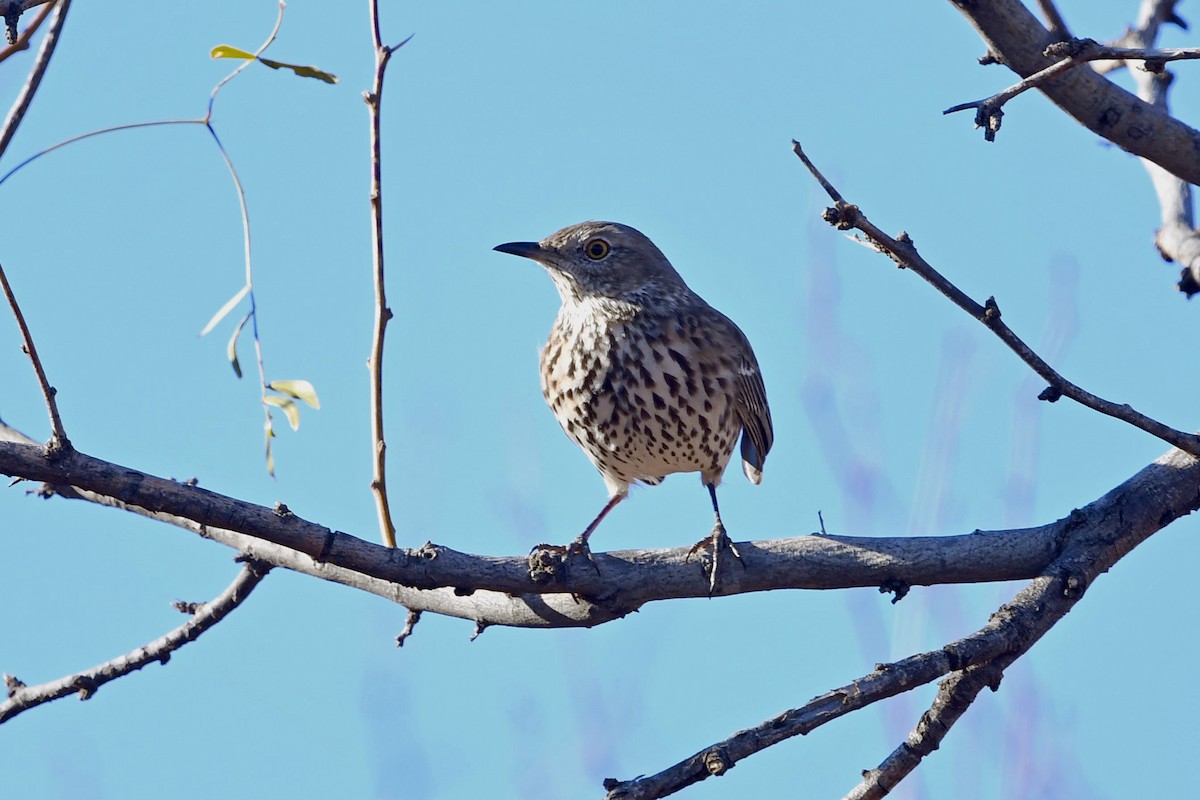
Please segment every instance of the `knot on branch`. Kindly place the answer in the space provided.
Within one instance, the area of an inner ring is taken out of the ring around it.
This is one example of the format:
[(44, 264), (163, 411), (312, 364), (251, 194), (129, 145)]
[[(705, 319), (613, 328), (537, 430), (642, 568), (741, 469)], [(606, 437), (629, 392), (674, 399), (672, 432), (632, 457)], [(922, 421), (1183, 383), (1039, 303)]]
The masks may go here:
[(11, 0), (6, 7), (4, 15), (6, 31), (6, 37), (8, 45), (13, 45), (17, 42), (18, 36), (17, 25), (22, 12), (22, 3), (15, 0)]
[(26, 687), (26, 684), (15, 676), (4, 673), (3, 677), (8, 697), (11, 698), (21, 689)]
[(1060, 572), (1059, 577), (1062, 587), (1062, 593), (1064, 597), (1077, 599), (1085, 593), (1088, 587), (1088, 580), (1086, 574), (1074, 569), (1065, 569)]
[(822, 214), (822, 219), (839, 230), (849, 230), (854, 228), (858, 219), (859, 211), (857, 206), (839, 201), (834, 206), (826, 208)]
[(994, 141), (997, 133), (1001, 127), (1002, 119), (1004, 113), (1000, 105), (985, 101), (978, 106), (975, 118), (975, 124), (977, 128), (983, 128), (985, 141), (990, 142)]
[(995, 299), (994, 296), (989, 296), (985, 302), (984, 307), (984, 312), (980, 321), (989, 326), (997, 322), (1001, 319), (1001, 312)]
[(712, 776), (721, 776), (736, 764), (722, 748), (716, 747), (705, 752), (702, 756), (702, 760), (705, 770)]
[(881, 583), (879, 587), (880, 594), (893, 593), (894, 595), (891, 601), (893, 605), (897, 603), (906, 596), (911, 588), (909, 584), (901, 580), (893, 578), (889, 578)]
[(406, 554), (421, 559), (432, 560), (438, 557), (438, 546), (428, 540), (419, 548), (406, 551)]
[(70, 441), (64, 436), (56, 435), (51, 436), (45, 447), (45, 455), (48, 461), (52, 463), (59, 462), (74, 453), (74, 448)]
[(1038, 398), (1040, 400), (1052, 403), (1057, 402), (1062, 396), (1062, 392), (1061, 388), (1055, 385), (1048, 385), (1043, 391), (1039, 393)]
[(1181, 276), (1176, 288), (1185, 294), (1188, 299), (1200, 292), (1200, 283), (1190, 269), (1185, 268), (1181, 272)]
[(198, 602), (191, 602), (180, 600), (175, 600), (170, 604), (174, 609), (185, 615), (193, 615), (205, 604)]
[(1073, 38), (1052, 43), (1043, 49), (1043, 55), (1050, 58), (1074, 58), (1086, 55), (1099, 45), (1095, 40), (1088, 38)]
[(86, 701), (92, 697), (97, 687), (95, 681), (87, 677), (81, 675), (76, 677), (71, 683), (72, 688), (77, 691), (81, 701)]

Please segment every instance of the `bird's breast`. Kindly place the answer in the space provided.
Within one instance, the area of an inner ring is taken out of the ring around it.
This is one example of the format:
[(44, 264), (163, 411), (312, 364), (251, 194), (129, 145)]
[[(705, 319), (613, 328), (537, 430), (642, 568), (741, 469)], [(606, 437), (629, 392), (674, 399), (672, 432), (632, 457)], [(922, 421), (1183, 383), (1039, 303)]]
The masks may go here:
[(540, 357), (543, 395), (565, 431), (585, 452), (605, 477), (628, 483), (638, 480), (654, 482), (673, 472), (701, 471), (707, 478), (718, 479), (731, 453), (741, 426), (734, 411), (736, 365), (716, 347), (709, 347), (698, 319), (685, 313), (658, 315), (646, 312), (608, 313), (603, 307), (563, 306)]

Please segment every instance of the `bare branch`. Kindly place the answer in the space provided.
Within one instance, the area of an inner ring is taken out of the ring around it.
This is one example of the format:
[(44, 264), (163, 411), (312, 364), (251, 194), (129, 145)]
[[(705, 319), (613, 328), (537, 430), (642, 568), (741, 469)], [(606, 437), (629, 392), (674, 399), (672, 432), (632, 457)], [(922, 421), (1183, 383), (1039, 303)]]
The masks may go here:
[(1144, 72), (1161, 72), (1165, 62), (1177, 60), (1200, 59), (1200, 48), (1160, 49), (1145, 47), (1119, 47), (1102, 45), (1090, 39), (1075, 39), (1069, 41), (1052, 43), (1045, 48), (1044, 54), (1049, 57), (1063, 57), (1059, 61), (1027, 77), (1010, 87), (986, 99), (959, 104), (945, 110), (942, 114), (949, 114), (972, 108), (976, 109), (975, 126), (985, 128), (985, 140), (994, 141), (995, 135), (1001, 126), (1002, 105), (1027, 90), (1040, 87), (1048, 81), (1068, 70), (1089, 62), (1108, 60), (1139, 60), (1145, 62)]
[(647, 800), (666, 796), (711, 776), (719, 776), (745, 758), (789, 738), (807, 733), (826, 723), (879, 701), (924, 685), (953, 670), (997, 656), (1009, 645), (998, 625), (991, 636), (990, 627), (933, 651), (918, 654), (894, 663), (878, 665), (873, 672), (847, 685), (818, 696), (801, 707), (788, 710), (754, 727), (731, 736), (654, 775), (625, 782), (605, 780), (606, 800)]
[(364, 93), (370, 120), (371, 183), (370, 202), (372, 223), (373, 267), (375, 299), (375, 311), (371, 351), (367, 364), (370, 375), (370, 412), (373, 448), (371, 490), (375, 499), (382, 540), (387, 547), (396, 548), (395, 526), (391, 513), (386, 480), (386, 460), (387, 448), (384, 431), (383, 408), (383, 355), (386, 327), (393, 315), (386, 298), (384, 262), (381, 150), (381, 107), (386, 69), (393, 52), (408, 42), (411, 36), (395, 47), (385, 46), (382, 41), (379, 19), (378, 0), (370, 0), (369, 5), (375, 63), (375, 73), (371, 90)]
[[(1200, 132), (1151, 106), (1092, 70), (1069, 70), (1037, 87), (1053, 102), (1087, 128), (1131, 153), (1153, 161), (1189, 183), (1200, 183)], [(991, 53), (1022, 77), (1030, 76), (1054, 64), (1043, 52), (1055, 40), (1042, 24), (1017, 0), (996, 0), (986, 3), (950, 0), (981, 34)]]
[[(1194, 208), (1190, 185), (1151, 161), (1141, 159), (1150, 179), (1160, 206), (1161, 224), (1155, 235), (1155, 244), (1164, 259), (1178, 263), (1182, 269), (1178, 288), (1190, 297), (1200, 291), (1200, 236), (1194, 227)], [(1142, 48), (1152, 48), (1162, 24), (1177, 19), (1174, 10), (1175, 0), (1142, 0), (1135, 27), (1126, 33), (1126, 41)], [(1161, 69), (1155, 71), (1131, 70), (1139, 98), (1168, 113), (1167, 95), (1171, 82), (1171, 74)]]
[[(387, 548), (304, 520), (289, 511), (267, 508), (102, 461), (76, 451), (51, 461), (39, 447), (0, 442), (0, 472), (112, 499), (109, 504), (182, 518), (201, 535), (238, 547), (254, 557), (275, 563), (280, 552), (252, 548), (244, 539), (224, 537), (223, 530), (284, 547), (292, 557), (279, 565), (342, 582), (330, 572), (335, 567), (385, 582), (390, 588), (378, 592), (414, 609), (454, 614), (422, 592), (400, 593), (396, 586), (445, 592), (465, 599), (485, 591), (496, 593), (459, 606), (456, 615), (498, 623), (554, 627), (597, 624), (630, 613), (651, 600), (711, 596), (707, 574), (689, 555), (690, 547), (594, 553), (594, 566), (586, 561), (531, 575), (528, 556), (476, 556), (429, 543), (417, 549)], [(785, 588), (889, 587), (1029, 578), (1053, 560), (1060, 546), (1065, 520), (1032, 529), (971, 533), (956, 537), (889, 537), (814, 536), (739, 543), (745, 569), (729, 567), (717, 589), (717, 595)]]
[(46, 3), (25, 29), (6, 47), (0, 51), (0, 63), (12, 56), (29, 48), (29, 41), (40, 27), (52, 9), (47, 0)]
[[(1050, 385), (1038, 397), (1053, 403), (1064, 396), (1098, 412), (1126, 422), (1170, 444), (1194, 455), (1200, 455), (1200, 436), (1172, 428), (1137, 411), (1127, 404), (1118, 404), (1090, 393), (1063, 378), (1039, 356), (1002, 321), (1000, 309), (994, 298), (989, 297), (985, 304), (981, 305), (962, 292), (921, 257), (908, 234), (902, 232), (894, 239), (868, 220), (858, 207), (844, 202), (834, 190), (835, 207), (827, 209), (823, 218), (840, 230), (857, 229), (866, 235), (868, 244), (904, 268), (910, 269), (990, 330), (1023, 361)], [(798, 142), (793, 141), (793, 149), (823, 186), (828, 186), (828, 182), (806, 156)]]
[(10, 676), (4, 676), (9, 688), (7, 700), (0, 702), (0, 723), (6, 722), (21, 713), (42, 704), (76, 693), (84, 700), (88, 699), (104, 684), (140, 669), (153, 662), (167, 663), (172, 653), (198, 637), (227, 616), (245, 600), (269, 570), (271, 566), (247, 560), (238, 576), (219, 596), (197, 608), (189, 621), (161, 637), (129, 653), (79, 673), (46, 683), (30, 686)]
[(402, 647), (407, 639), (411, 636), (416, 625), (420, 620), (422, 613), (420, 610), (414, 610), (410, 609), (407, 614), (405, 625), (401, 632), (396, 639), (396, 647)]
[(1006, 653), (990, 662), (972, 665), (944, 680), (930, 709), (923, 714), (917, 725), (902, 744), (887, 757), (877, 769), (864, 771), (863, 780), (842, 800), (879, 800), (888, 794), (898, 783), (918, 766), (923, 758), (937, 749), (948, 732), (985, 687), (997, 690), (1004, 670), (1016, 658), (1016, 654)]
[(52, 432), (50, 441), (47, 447), (48, 452), (54, 454), (72, 448), (64, 430), (55, 397), (56, 391), (48, 382), (42, 363), (39, 357), (30, 332), (2, 266), (0, 266), (0, 286), (9, 304), (18, 325), (23, 341), (23, 350), (29, 358), (37, 377), (47, 408)]
[(71, 0), (57, 0), (53, 10), (49, 28), (43, 40), (26, 80), (17, 98), (0, 128), (0, 157), (5, 153), (23, 118), (38, 88), (57, 45), (64, 24)]
[[(654, 775), (625, 782), (605, 780), (606, 800), (637, 800), (664, 797), (701, 780), (724, 773), (742, 759), (786, 739), (806, 733), (837, 717), (929, 682), (946, 673), (957, 673), (942, 685), (937, 698), (908, 742), (914, 752), (894, 754), (875, 775), (868, 773), (862, 785), (848, 797), (880, 797), (933, 747), (984, 686), (996, 687), (1004, 669), (1026, 651), (1080, 600), (1092, 582), (1154, 532), (1149, 526), (1124, 527), (1132, 507), (1117, 489), (1077, 512), (1062, 554), (974, 633), (944, 647), (876, 668), (871, 674), (711, 746)], [(1173, 519), (1200, 508), (1199, 482), (1149, 503)], [(1145, 469), (1154, 472), (1196, 468), (1198, 459), (1174, 449)], [(899, 766), (888, 766), (893, 759)]]
[[(23, 443), (13, 431), (0, 424), (0, 473), (48, 483), (49, 491), (120, 508), (184, 528), (275, 565), (368, 591), (410, 608), (459, 617), (485, 624), (527, 627), (590, 627), (614, 620), (656, 600), (709, 596), (708, 578), (694, 560), (688, 562), (689, 547), (594, 553), (595, 565), (531, 578), (527, 557), (474, 556), (431, 544), (414, 550), (386, 548), (273, 510), (149, 475), (74, 452), (51, 461), (41, 448)], [(860, 537), (812, 535), (803, 537), (738, 543), (745, 567), (723, 574), (717, 594), (733, 594), (782, 588), (832, 589), (855, 586), (898, 587), (1030, 578), (1043, 572), (1060, 552), (1068, 534), (1078, 526), (1106, 525), (1154, 532), (1193, 508), (1177, 498), (1194, 496), (1200, 483), (1200, 464), (1165, 470), (1155, 462), (1096, 502), (1117, 498), (1125, 505), (1121, 523), (1086, 516), (1086, 508), (1048, 525), (1020, 530), (981, 532), (949, 537)]]
[(1071, 38), (1069, 30), (1063, 18), (1052, 0), (1038, 0), (1038, 5), (1046, 19), (1047, 25), (1050, 32), (1056, 39), (1065, 40)]

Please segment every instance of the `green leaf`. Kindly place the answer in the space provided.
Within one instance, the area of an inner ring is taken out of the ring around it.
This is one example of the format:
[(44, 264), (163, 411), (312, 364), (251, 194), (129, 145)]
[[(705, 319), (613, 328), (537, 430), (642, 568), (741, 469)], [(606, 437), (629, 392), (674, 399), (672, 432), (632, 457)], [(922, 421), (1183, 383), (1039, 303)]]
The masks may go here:
[(317, 79), (330, 84), (336, 84), (340, 81), (335, 75), (310, 65), (299, 65), (257, 57), (253, 53), (227, 45), (218, 45), (211, 50), (211, 58), (230, 58), (244, 60), (256, 59), (265, 66), (274, 69), (288, 69), (298, 76)]
[(287, 418), (290, 426), (294, 430), (298, 430), (300, 419), (300, 414), (299, 409), (295, 402), (290, 398), (272, 395), (263, 396), (263, 402), (277, 407), (281, 409)]
[(269, 382), (268, 388), (294, 398), (302, 400), (314, 409), (320, 409), (320, 403), (314, 388), (308, 380), (281, 380)]
[(240, 334), (250, 317), (248, 313), (242, 319), (236, 327), (227, 345), (227, 356), (235, 373), (238, 378), (242, 378), (242, 372), (237, 353), (237, 342)]
[(213, 48), (210, 55), (213, 59), (222, 58), (233, 58), (247, 60), (255, 58), (253, 53), (227, 45), (219, 45)]
[(257, 59), (267, 67), (274, 69), (288, 69), (294, 72), (297, 76), (317, 79), (325, 82), (329, 84), (336, 84), (340, 81), (337, 76), (313, 66), (298, 65), (262, 58)]
[(233, 309), (248, 293), (250, 288), (248, 284), (242, 287), (234, 296), (223, 305), (209, 321), (198, 335), (203, 336), (210, 332), (224, 317), (230, 313)]

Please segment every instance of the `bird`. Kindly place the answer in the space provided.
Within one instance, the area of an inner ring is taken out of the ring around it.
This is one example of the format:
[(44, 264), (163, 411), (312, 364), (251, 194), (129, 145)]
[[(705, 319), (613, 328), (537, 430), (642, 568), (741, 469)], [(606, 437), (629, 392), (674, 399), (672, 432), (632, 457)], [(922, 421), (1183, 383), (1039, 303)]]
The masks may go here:
[(531, 259), (546, 268), (560, 296), (561, 305), (539, 359), (542, 395), (567, 436), (579, 446), (603, 478), (609, 500), (566, 551), (591, 554), (588, 540), (605, 517), (626, 497), (634, 484), (656, 485), (673, 473), (698, 472), (709, 494), (715, 519), (714, 529), (688, 552), (711, 547), (710, 590), (716, 586), (718, 552), (725, 546), (741, 561), (722, 521), (716, 492), (739, 437), (743, 473), (757, 485), (775, 436), (762, 375), (749, 341), (737, 325), (694, 293), (656, 245), (635, 228), (615, 222), (587, 221), (563, 228), (538, 242), (510, 242), (495, 246), (496, 251)]

